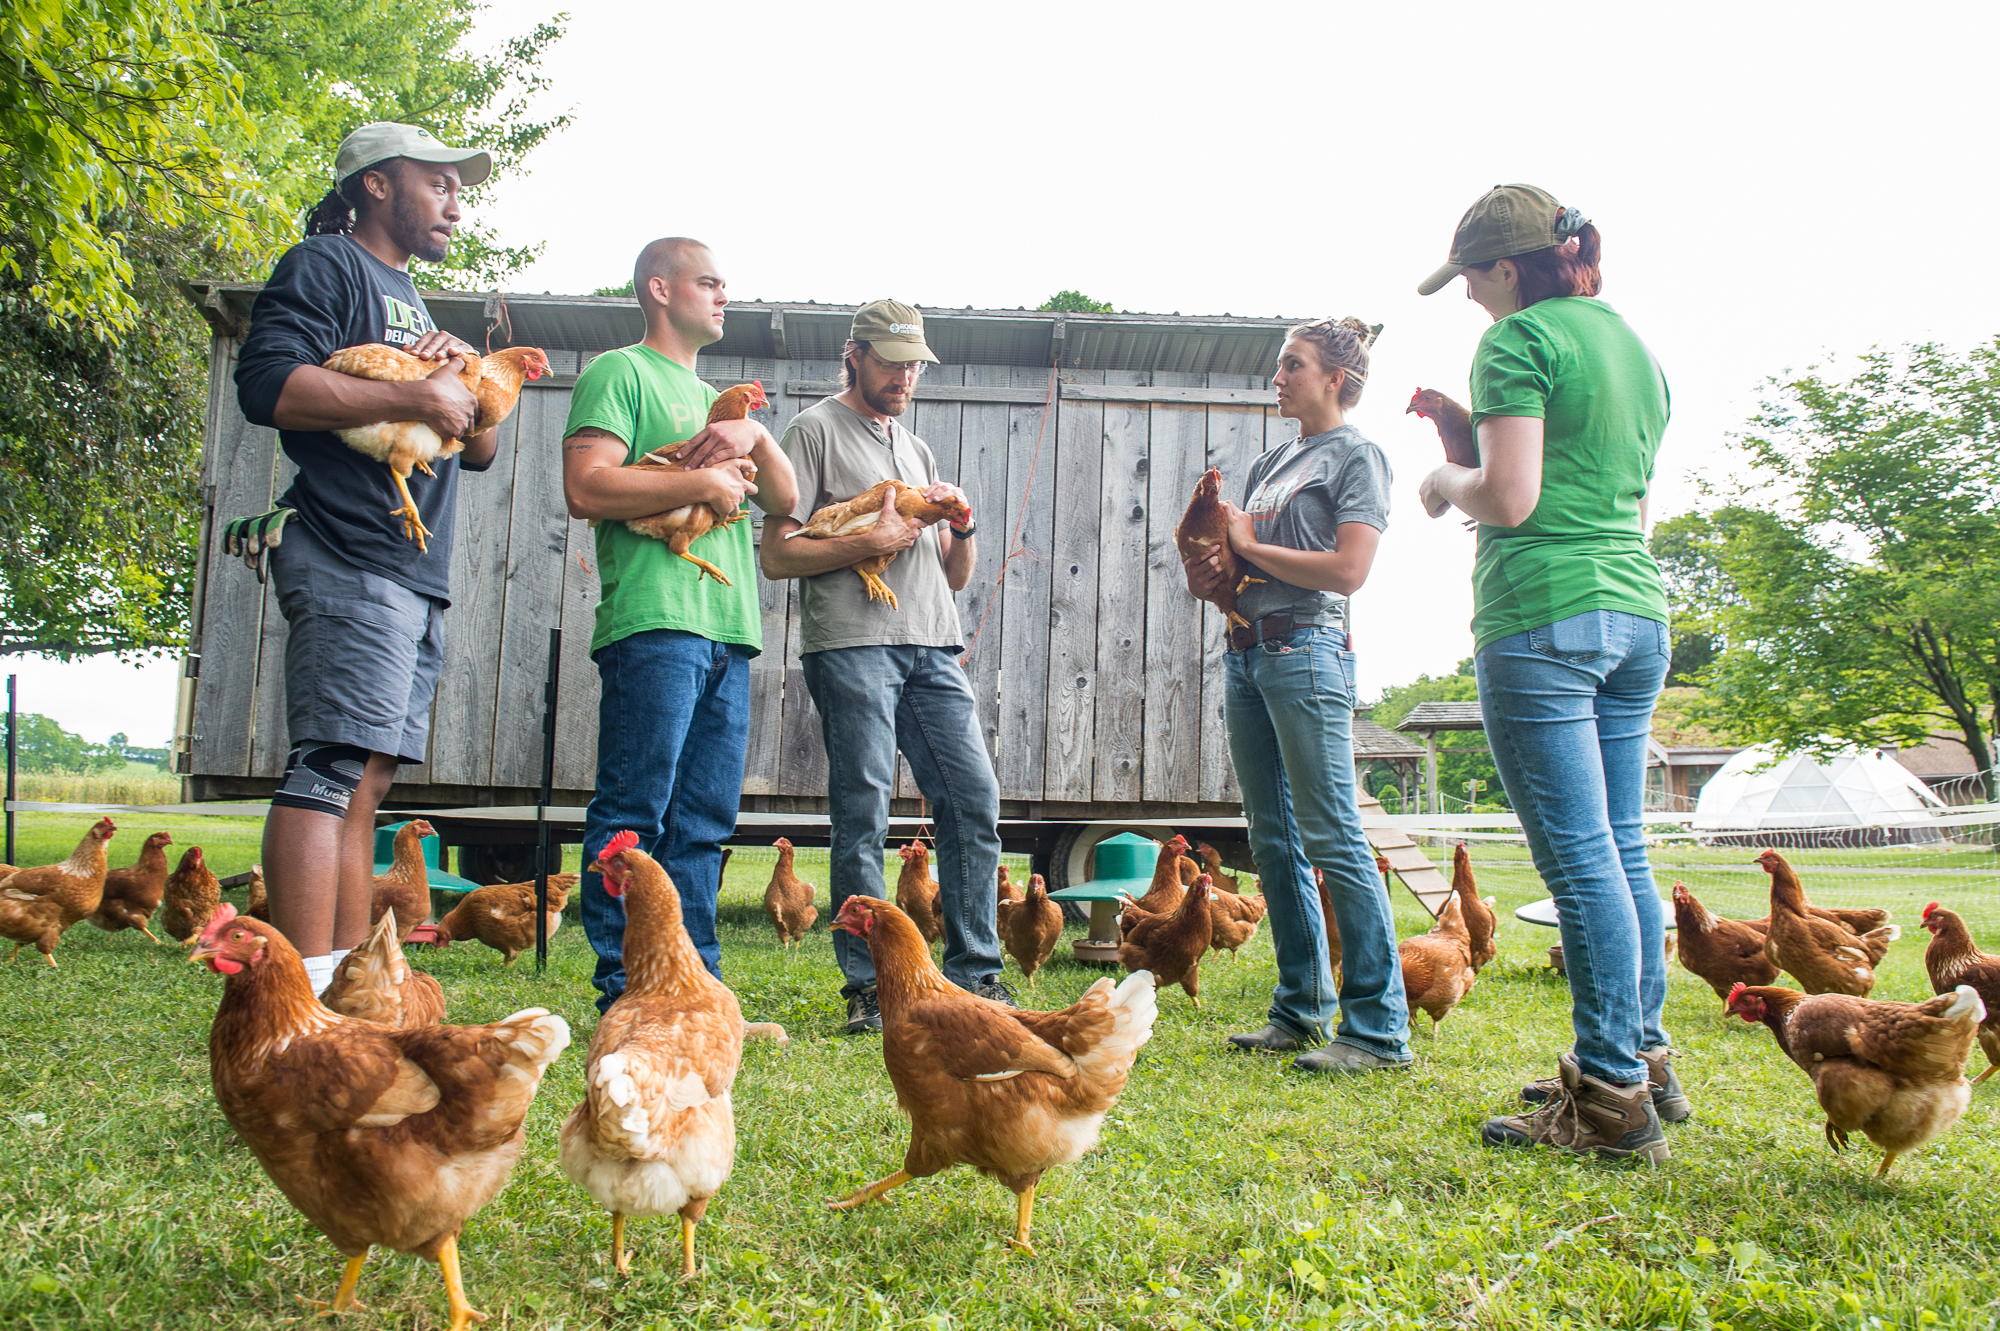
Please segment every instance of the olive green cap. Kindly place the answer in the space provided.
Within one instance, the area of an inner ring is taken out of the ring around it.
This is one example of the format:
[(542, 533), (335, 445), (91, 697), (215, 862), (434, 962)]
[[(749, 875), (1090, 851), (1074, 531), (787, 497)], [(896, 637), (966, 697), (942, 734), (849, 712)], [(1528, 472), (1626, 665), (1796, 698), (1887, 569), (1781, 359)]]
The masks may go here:
[(881, 359), (892, 362), (920, 360), (936, 363), (940, 361), (925, 342), (922, 316), (915, 307), (899, 302), (885, 299), (871, 302), (861, 307), (855, 314), (850, 335), (852, 341), (867, 342)]
[(1468, 209), (1459, 223), (1447, 262), (1419, 284), (1418, 293), (1426, 296), (1437, 292), (1470, 266), (1529, 253), (1563, 243), (1587, 222), (1578, 209), (1562, 207), (1550, 193), (1530, 185), (1496, 185)]
[(364, 124), (347, 135), (342, 141), (337, 152), (334, 174), (336, 182), (345, 180), (355, 173), (394, 158), (403, 157), (422, 162), (455, 164), (459, 169), (461, 186), (469, 188), (485, 181), (491, 173), (492, 163), (489, 153), (446, 145), (422, 127), (383, 121)]

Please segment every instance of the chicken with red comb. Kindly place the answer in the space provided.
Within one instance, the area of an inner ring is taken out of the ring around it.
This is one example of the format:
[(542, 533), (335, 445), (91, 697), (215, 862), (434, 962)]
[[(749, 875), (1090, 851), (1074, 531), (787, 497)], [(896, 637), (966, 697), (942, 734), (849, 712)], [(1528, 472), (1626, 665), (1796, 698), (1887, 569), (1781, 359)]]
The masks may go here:
[(1959, 986), (1971, 986), (1979, 995), (1988, 1011), (1978, 1030), (1978, 1042), (1990, 1065), (1972, 1081), (1975, 1086), (2000, 1070), (2000, 957), (1980, 951), (1961, 915), (1932, 901), (1923, 910), (1922, 925), (1933, 937), (1925, 952), (1925, 968), (1935, 991), (1940, 994), (1954, 991)]

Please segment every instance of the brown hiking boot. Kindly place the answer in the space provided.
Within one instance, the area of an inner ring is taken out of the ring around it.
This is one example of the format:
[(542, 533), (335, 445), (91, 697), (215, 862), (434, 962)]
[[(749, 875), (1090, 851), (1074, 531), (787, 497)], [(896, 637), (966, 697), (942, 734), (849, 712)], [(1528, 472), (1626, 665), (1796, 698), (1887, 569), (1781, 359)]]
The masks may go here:
[[(1648, 1078), (1654, 1107), (1662, 1123), (1679, 1123), (1692, 1117), (1691, 1105), (1671, 1067), (1672, 1050), (1668, 1046), (1658, 1045), (1640, 1051), (1639, 1056), (1648, 1069)], [(1562, 1080), (1559, 1075), (1540, 1079), (1523, 1088), (1521, 1095), (1523, 1101), (1532, 1104), (1544, 1104), (1561, 1088)]]
[(1525, 1146), (1546, 1145), (1575, 1152), (1593, 1152), (1612, 1159), (1639, 1157), (1657, 1165), (1671, 1158), (1648, 1083), (1622, 1087), (1582, 1074), (1573, 1054), (1565, 1052), (1560, 1061), (1560, 1083), (1552, 1097), (1532, 1114), (1489, 1120), (1482, 1129), (1482, 1143), (1497, 1146)]

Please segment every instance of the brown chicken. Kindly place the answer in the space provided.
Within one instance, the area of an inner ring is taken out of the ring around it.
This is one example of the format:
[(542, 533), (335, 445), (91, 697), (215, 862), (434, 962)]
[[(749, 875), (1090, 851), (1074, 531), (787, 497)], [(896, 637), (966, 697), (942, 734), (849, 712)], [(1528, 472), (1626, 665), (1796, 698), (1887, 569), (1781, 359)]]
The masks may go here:
[[(680, 506), (667, 512), (625, 521), (626, 528), (634, 533), (665, 542), (673, 553), (698, 567), (697, 579), (706, 574), (726, 586), (733, 585), (728, 577), (712, 563), (689, 552), (689, 546), (699, 537), (749, 518), (749, 512), (741, 506), (721, 510), (708, 502)], [(769, 406), (760, 380), (733, 386), (720, 394), (710, 410), (706, 423), (746, 419), (751, 411)], [(684, 464), (674, 456), (679, 445), (667, 445), (646, 454), (631, 466), (677, 472), (686, 470)], [(754, 480), (756, 468), (746, 457), (735, 461), (747, 480)]]
[(1877, 980), (1873, 968), (1900, 933), (1898, 926), (1887, 925), (1860, 935), (1838, 922), (1812, 913), (1796, 872), (1777, 851), (1765, 851), (1757, 860), (1771, 876), (1771, 922), (1766, 941), (1766, 954), (1773, 963), (1796, 979), (1808, 994), (1838, 993), (1865, 998)]
[(419, 1255), (440, 1265), (450, 1302), (452, 1331), (486, 1319), (466, 1302), (459, 1269), (456, 1239), (466, 1220), (502, 1190), (525, 1142), (522, 1126), (545, 1070), (570, 1042), (564, 1019), (533, 1007), (491, 1025), (395, 1029), (338, 1015), (317, 1002), (298, 952), (272, 926), (240, 917), (224, 904), (200, 935), (191, 957), (227, 978), (210, 1038), (212, 1085), (221, 1112), (289, 1201), (349, 1259), (328, 1312), (351, 1308), (366, 1254), (376, 1244)]
[(1023, 1011), (965, 993), (942, 976), (913, 922), (890, 904), (857, 894), (846, 901), (833, 926), (864, 939), (874, 956), (883, 1023), (883, 1056), (899, 1105), (911, 1119), (911, 1134), (902, 1169), (827, 1204), (838, 1211), (857, 1207), (914, 1178), (928, 1177), (963, 1162), (1017, 1194), (1017, 1219), (1010, 1246), (1032, 1255), (1030, 1231), (1036, 1186), (1046, 1170), (1073, 1162), (1095, 1146), (1105, 1115), (1121, 1094), (1140, 1049), (1150, 1037), (1157, 1009), (1152, 977), (1136, 973), (1114, 988), (1109, 978), (1096, 980), (1077, 1004), (1055, 1012)]
[(1478, 895), (1467, 844), (1462, 842), (1455, 847), (1452, 885), (1459, 904), (1466, 931), (1470, 964), (1476, 974), (1497, 956), (1496, 930), (1498, 921), (1495, 897), (1482, 898)]
[(187, 848), (167, 882), (157, 917), (165, 935), (183, 944), (191, 943), (198, 936), (221, 902), (221, 883), (206, 864), (203, 850), (199, 845)]
[(771, 880), (764, 895), (764, 907), (784, 947), (801, 944), (803, 938), (816, 922), (818, 914), (815, 902), (816, 890), (813, 884), (798, 877), (794, 870), (795, 848), (787, 838), (780, 838), (774, 843), (779, 852)]
[(1214, 890), (1211, 901), (1212, 939), (1213, 950), (1229, 952), (1234, 958), (1242, 946), (1252, 940), (1268, 909), (1268, 904), (1262, 896), (1242, 894), (1236, 890), (1237, 879), (1227, 876), (1227, 885), (1215, 876), (1220, 864), (1219, 853), (1204, 843), (1200, 848), (1209, 867), (1210, 884)]
[(1194, 850), (1199, 859), (1201, 868), (1210, 875), (1212, 885), (1218, 892), (1239, 895), (1244, 893), (1237, 877), (1224, 871), (1219, 851), (1208, 842), (1195, 843)]
[(1024, 899), (1021, 889), (1012, 882), (1007, 864), (1000, 864), (998, 868), (996, 878), (996, 903), (1018, 902)]
[[(444, 942), (477, 941), (503, 953), (504, 964), (512, 966), (521, 954), (535, 947), (536, 883), (530, 881), (477, 888), (463, 897), (437, 924), (438, 937)], [(549, 875), (547, 912), (544, 921), (544, 938), (553, 938), (560, 927), (569, 894), (579, 880), (575, 873)]]
[(427, 866), (422, 844), (424, 838), (436, 835), (427, 820), (417, 819), (406, 823), (398, 830), (393, 842), (393, 859), (390, 869), (372, 879), (370, 919), (371, 926), (378, 922), (385, 912), (394, 911), (399, 943), (407, 941), (411, 931), (428, 919), (432, 910)]
[(1448, 897), (1429, 933), (1402, 940), (1398, 946), (1407, 1001), (1411, 1011), (1422, 1010), (1431, 1020), (1430, 1036), (1436, 1039), (1438, 1025), (1472, 988), (1477, 975), (1471, 961), (1471, 944), (1459, 896)]
[(1035, 986), (1036, 973), (1050, 958), (1063, 932), (1064, 920), (1061, 905), (1049, 899), (1043, 875), (1033, 874), (1023, 901), (1002, 901), (997, 908), (997, 928), (1004, 950), (1015, 959), (1031, 987)]
[[(1322, 909), (1327, 944), (1329, 967), (1334, 984), (1334, 992), (1338, 993), (1342, 980), (1343, 947), (1338, 922), (1330, 892), (1326, 886), (1323, 871), (1315, 866), (1313, 872)], [(1387, 863), (1378, 858), (1379, 865)]]
[(1975, 944), (1960, 914), (1933, 902), (1924, 907), (1923, 926), (1933, 937), (1925, 952), (1925, 965), (1935, 991), (1940, 994), (1954, 991), (1958, 986), (1968, 985), (1978, 993), (1987, 1010), (1976, 1038), (1990, 1065), (1971, 1084), (1978, 1085), (2000, 1069), (2000, 957), (1984, 953)]
[(261, 868), (261, 864), (253, 864), (249, 871), (246, 914), (251, 918), (266, 922), (270, 921), (270, 912), (267, 888)]
[(1266, 582), (1259, 569), (1237, 555), (1228, 542), (1226, 518), (1222, 506), (1222, 477), (1219, 469), (1210, 468), (1197, 483), (1187, 507), (1175, 530), (1176, 548), (1183, 561), (1213, 553), (1219, 554), (1221, 579), (1212, 601), (1225, 615), (1227, 627), (1248, 626), (1248, 622), (1236, 611), (1237, 599), (1248, 586)]
[(1672, 890), (1681, 966), (1704, 981), (1725, 1001), (1736, 986), (1768, 986), (1779, 976), (1779, 969), (1766, 954), (1767, 932), (1755, 922), (1716, 916), (1683, 884), (1676, 882)]
[[(959, 500), (932, 501), (924, 498), (922, 491), (893, 478), (879, 483), (849, 500), (825, 506), (813, 513), (807, 524), (788, 534), (787, 539), (802, 537), (820, 539), (871, 530), (879, 520), (882, 507), (892, 494), (897, 513), (914, 522), (931, 523), (943, 519), (962, 527), (971, 520), (971, 507)], [(881, 577), (899, 552), (890, 552), (866, 558), (851, 566), (864, 582), (871, 600), (885, 601), (893, 609), (898, 609), (897, 598)]]
[(1163, 914), (1171, 914), (1178, 908), (1185, 894), (1185, 888), (1180, 880), (1178, 865), (1184, 851), (1188, 848), (1185, 839), (1176, 834), (1161, 845), (1151, 883), (1145, 895), (1135, 901), (1128, 900), (1120, 921), (1121, 933), (1127, 933), (1142, 918)]
[(1430, 420), (1437, 428), (1447, 461), (1466, 468), (1478, 468), (1480, 464), (1476, 430), (1466, 409), (1437, 390), (1417, 389), (1405, 412)]
[[(350, 447), (388, 466), (403, 504), (389, 511), (402, 519), (406, 536), (427, 550), (427, 531), (406, 482), (414, 469), (432, 475), (431, 462), (457, 454), (463, 447), (462, 439), (444, 439), (426, 422), (404, 421), (334, 431)], [(496, 426), (513, 411), (523, 384), (550, 371), (545, 354), (537, 348), (510, 348), (483, 356), (469, 354), (461, 358), (460, 382), (478, 399), (479, 415), (469, 434), (477, 435)], [(396, 348), (377, 343), (344, 348), (324, 362), (323, 368), (344, 375), (381, 382), (408, 382), (432, 377), (451, 363), (422, 360)]]
[(943, 923), (939, 905), (939, 885), (930, 873), (929, 850), (920, 842), (912, 841), (899, 851), (903, 863), (896, 889), (895, 899), (898, 906), (917, 926), (927, 943), (935, 943), (943, 932)]
[(1860, 1131), (1885, 1152), (1875, 1178), (1884, 1178), (1894, 1160), (1944, 1132), (1962, 1116), (1972, 1092), (1962, 1072), (1978, 1027), (1988, 1014), (1979, 995), (1969, 984), (1921, 1003), (1879, 1001), (1839, 994), (1808, 996), (1787, 988), (1734, 986), (1726, 1007), (1747, 1022), (1761, 1022), (1771, 1029), (1784, 1053), (1810, 1077), (1826, 1117), (1825, 1136), (1836, 1153), (1846, 1146), (1850, 1132)]
[(148, 835), (135, 865), (108, 871), (99, 907), (89, 918), (99, 928), (113, 933), (136, 927), (155, 943), (161, 942), (149, 929), (150, 918), (159, 909), (169, 872), (168, 863), (164, 847), (172, 843), (170, 834), (162, 831)]
[(92, 915), (99, 907), (108, 872), (107, 849), (116, 829), (112, 819), (104, 816), (89, 829), (69, 858), (59, 864), (18, 869), (0, 882), (0, 936), (16, 943), (8, 962), (14, 961), (24, 946), (36, 946), (51, 967), (57, 966), (52, 953), (62, 934), (74, 923)]
[(682, 1242), (682, 1275), (695, 1276), (694, 1228), (731, 1172), (736, 1147), (731, 1092), (741, 1059), (746, 1024), (733, 991), (711, 976), (683, 926), (679, 896), (667, 872), (637, 848), (637, 834), (628, 830), (613, 837), (596, 863), (608, 893), (623, 900), (627, 915), (623, 946), (628, 985), (598, 1024), (587, 1054), (584, 1097), (562, 1126), (560, 1160), (565, 1173), (612, 1214), (613, 1261), (618, 1273), (628, 1272), (624, 1218), (679, 1213)]
[(325, 1007), (342, 1015), (401, 1029), (438, 1025), (445, 1017), (445, 1005), (440, 984), (433, 976), (410, 968), (396, 939), (394, 917), (384, 914), (364, 946), (351, 950), (335, 969), (332, 980), (319, 999)]
[(1213, 922), (1211, 904), (1212, 890), (1205, 875), (1188, 888), (1176, 909), (1170, 913), (1142, 915), (1129, 929), (1118, 949), (1119, 964), (1131, 972), (1150, 971), (1158, 987), (1178, 983), (1199, 1009), (1199, 961), (1211, 945)]

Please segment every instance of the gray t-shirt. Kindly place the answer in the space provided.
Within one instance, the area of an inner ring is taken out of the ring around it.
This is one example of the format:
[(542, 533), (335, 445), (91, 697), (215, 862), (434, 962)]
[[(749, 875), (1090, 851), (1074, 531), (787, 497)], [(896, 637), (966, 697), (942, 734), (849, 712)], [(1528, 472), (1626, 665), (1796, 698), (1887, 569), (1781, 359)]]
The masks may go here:
[[(924, 530), (914, 545), (898, 554), (882, 576), (897, 598), (898, 609), (869, 599), (859, 574), (847, 568), (800, 579), (801, 654), (870, 645), (917, 645), (957, 649), (963, 646), (962, 626), (943, 568), (937, 525)], [(796, 474), (800, 502), (792, 516), (803, 524), (820, 508), (850, 499), (891, 476), (921, 490), (940, 480), (933, 455), (925, 443), (895, 421), (879, 424), (830, 397), (798, 413), (780, 442)]]
[[(1383, 451), (1352, 426), (1345, 425), (1319, 435), (1291, 440), (1260, 456), (1251, 468), (1242, 505), (1254, 521), (1258, 542), (1307, 551), (1334, 551), (1338, 525), (1356, 521), (1385, 531), (1389, 508), (1392, 471)], [(1302, 624), (1344, 625), (1347, 598), (1287, 584), (1266, 573), (1267, 582), (1247, 588), (1237, 601), (1238, 613), (1252, 622), (1273, 614), (1289, 614)]]

